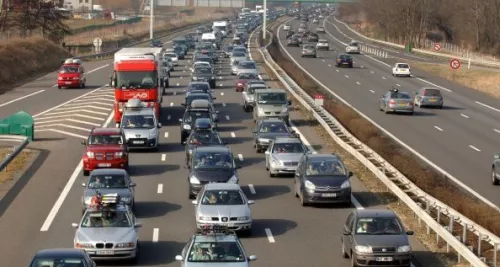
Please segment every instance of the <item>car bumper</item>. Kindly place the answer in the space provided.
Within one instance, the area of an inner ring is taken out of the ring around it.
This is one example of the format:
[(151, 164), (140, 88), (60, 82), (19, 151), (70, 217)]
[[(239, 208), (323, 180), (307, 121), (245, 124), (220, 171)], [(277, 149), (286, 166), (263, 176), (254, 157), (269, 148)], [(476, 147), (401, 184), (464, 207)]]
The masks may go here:
[[(129, 248), (125, 249), (113, 249), (109, 250), (101, 249), (85, 249), (85, 250), (93, 260), (123, 260), (132, 259), (136, 257), (136, 249), (134, 248)], [(102, 251), (111, 251), (114, 253), (112, 254), (106, 255), (102, 255), (98, 254)]]
[(317, 50), (329, 50), (329, 46), (317, 46)]
[(433, 107), (438, 107), (443, 106), (443, 101), (423, 101), (419, 104), (422, 106)]
[(350, 203), (351, 199), (351, 188), (347, 188), (345, 189), (341, 189), (333, 191), (323, 192), (316, 192), (318, 191), (313, 192), (305, 190), (303, 194), (304, 199), (309, 203)]
[(154, 139), (146, 139), (142, 138), (144, 139), (128, 139), (126, 140), (129, 148), (132, 149), (149, 149), (156, 148), (158, 147), (158, 143), (156, 138)]
[(236, 231), (240, 231), (247, 230), (251, 229), (252, 225), (252, 221), (250, 219), (249, 221), (227, 222), (228, 223), (222, 222), (224, 223), (209, 221), (198, 221), (197, 224), (197, 228), (200, 229), (207, 226), (218, 225), (222, 225), (228, 227), (229, 230)]
[(272, 118), (280, 118), (284, 121), (288, 123), (289, 121), (289, 114), (287, 113), (288, 114), (278, 115), (259, 115), (256, 119), (258, 120), (256, 121), (261, 120)]
[(317, 54), (315, 53), (302, 53), (302, 56), (306, 56), (313, 57)]
[(411, 76), (411, 72), (394, 72), (394, 75), (409, 76)]
[(412, 106), (403, 106), (389, 105), (388, 107), (388, 111), (395, 112), (407, 112), (409, 113), (414, 112), (414, 107)]
[[(411, 260), (411, 254), (396, 255), (392, 254), (376, 255), (362, 255), (364, 254), (359, 255), (355, 254), (354, 256), (354, 260), (358, 266), (362, 267), (367, 266), (378, 266), (405, 267), (410, 266)], [(377, 261), (377, 259), (384, 258), (388, 257), (392, 258), (392, 261)]]
[(127, 167), (128, 165), (128, 159), (118, 160), (97, 160), (83, 159), (83, 167), (85, 171), (91, 171), (96, 169), (107, 168), (114, 168), (123, 169)]
[(271, 165), (269, 169), (271, 174), (293, 174), (296, 172), (297, 168), (297, 166), (282, 166), (276, 167), (278, 166), (273, 166)]
[(63, 81), (58, 80), (58, 86), (63, 87), (76, 87), (80, 85), (80, 80), (61, 80)]

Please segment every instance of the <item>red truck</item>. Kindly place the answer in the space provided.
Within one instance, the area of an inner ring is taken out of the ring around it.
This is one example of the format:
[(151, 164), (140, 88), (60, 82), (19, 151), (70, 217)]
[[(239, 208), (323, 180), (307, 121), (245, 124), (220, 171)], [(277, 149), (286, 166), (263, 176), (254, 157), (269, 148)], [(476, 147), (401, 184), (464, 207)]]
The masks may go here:
[(67, 59), (59, 70), (58, 77), (57, 85), (59, 89), (64, 88), (84, 88), (86, 84), (86, 79), (85, 74), (84, 76), (85, 71), (79, 59)]
[(162, 48), (124, 48), (114, 54), (114, 73), (112, 77), (111, 84), (115, 89), (115, 96), (114, 117), (117, 128), (120, 124), (124, 107), (128, 100), (135, 98), (140, 99), (145, 107), (155, 107), (156, 115), (160, 119), (160, 114), (163, 90), (161, 84), (164, 74), (162, 70), (161, 54)]

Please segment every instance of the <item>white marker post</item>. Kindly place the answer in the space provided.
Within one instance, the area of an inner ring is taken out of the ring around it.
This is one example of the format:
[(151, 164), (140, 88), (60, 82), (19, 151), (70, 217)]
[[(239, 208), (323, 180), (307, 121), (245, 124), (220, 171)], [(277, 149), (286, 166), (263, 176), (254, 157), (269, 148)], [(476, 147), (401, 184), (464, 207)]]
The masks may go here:
[[(267, 39), (266, 38), (266, 33), (267, 25), (266, 27), (267, 21), (267, 0), (264, 0), (263, 3), (263, 11), (264, 9), (263, 16), (263, 26), (262, 28), (263, 40)], [(261, 45), (263, 45), (262, 43)]]
[(150, 38), (152, 41), (153, 37), (153, 33), (154, 17), (154, 0), (150, 0)]
[(102, 39), (100, 38), (95, 38), (93, 42), (93, 43), (95, 50), (96, 53), (100, 53), (101, 51), (102, 43)]

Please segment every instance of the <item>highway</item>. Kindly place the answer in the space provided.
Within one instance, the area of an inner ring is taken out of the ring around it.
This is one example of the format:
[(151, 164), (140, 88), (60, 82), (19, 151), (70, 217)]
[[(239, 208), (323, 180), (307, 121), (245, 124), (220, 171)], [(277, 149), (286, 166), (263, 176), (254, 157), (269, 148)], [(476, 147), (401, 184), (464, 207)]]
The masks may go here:
[[(4, 266), (25, 266), (36, 251), (43, 248), (72, 247), (74, 232), (71, 223), (80, 221), (82, 188), (80, 184), (87, 179), (81, 175), (80, 159), (83, 149), (80, 143), (94, 124), (112, 127), (112, 89), (105, 86), (112, 71), (112, 60), (86, 63), (87, 70), (103, 67), (88, 76), (88, 84), (93, 88), (61, 90), (51, 87), (55, 80), (54, 73), (0, 97), (0, 104), (14, 99), (12, 94), (27, 95), (38, 90), (46, 90), (41, 93), (18, 100), (16, 104), (0, 106), (3, 116), (18, 110), (26, 110), (36, 115), (37, 139), (30, 147), (43, 150), (45, 155), (38, 167), (27, 175), (27, 182), (13, 200), (0, 202), (1, 208), (5, 210), (0, 219), (0, 233), (4, 241), (0, 243), (0, 257)], [(239, 172), (241, 184), (249, 199), (257, 201), (253, 207), (254, 229), (252, 237), (242, 239), (246, 251), (260, 258), (251, 266), (347, 266), (349, 261), (340, 258), (340, 232), (345, 219), (352, 208), (378, 207), (371, 193), (367, 192), (358, 179), (354, 177), (352, 182), (356, 207), (348, 208), (332, 207), (302, 208), (291, 192), (293, 181), (289, 178), (270, 178), (265, 170), (264, 154), (256, 154), (252, 147), (252, 115), (244, 112), (241, 104), (241, 93), (234, 92), (235, 79), (229, 75), (228, 63), (225, 59), (219, 66), (220, 73), (216, 91), (220, 122), (220, 134), (228, 143), (242, 168)], [(157, 152), (134, 152), (131, 156), (130, 173), (136, 185), (136, 207), (138, 220), (144, 224), (139, 231), (141, 253), (138, 266), (180, 266), (173, 258), (179, 253), (195, 229), (194, 209), (187, 195), (187, 171), (184, 167), (184, 148), (180, 143), (180, 129), (178, 121), (183, 112), (182, 102), (185, 89), (189, 82), (190, 55), (172, 73), (171, 86), (163, 99), (161, 138), (161, 149)], [(306, 145), (313, 147), (320, 153), (329, 151), (320, 145), (325, 142), (306, 126), (298, 113), (293, 112), (291, 116)], [(412, 239), (417, 266), (431, 266), (425, 262), (433, 257), (418, 241)], [(123, 266), (122, 263), (114, 262), (104, 266)], [(268, 76), (262, 73), (263, 79), (269, 80)]]
[[(405, 60), (393, 58), (381, 59), (366, 55), (353, 55), (355, 63), (353, 69), (334, 67), (337, 54), (345, 54), (345, 47), (352, 39), (344, 36), (350, 34), (330, 17), (319, 23), (326, 28), (327, 34), (320, 34), (320, 39), (327, 39), (330, 43), (331, 50), (318, 52), (318, 58), (300, 58), (300, 48), (286, 46), (285, 33), (280, 26), (279, 31), (280, 41), (292, 59), (332, 93), (343, 99), (371, 120), (404, 143), (411, 149), (420, 154), (430, 162), (441, 168), (486, 199), (496, 205), (500, 204), (498, 189), (491, 185), (491, 163), (493, 155), (500, 144), (499, 116), (500, 108), (496, 100), (484, 94), (413, 69), (413, 78), (396, 78), (391, 75), (391, 65)], [(392, 87), (412, 93), (420, 87), (429, 86), (434, 87), (440, 85), (445, 101), (445, 106), (442, 110), (416, 108), (416, 116), (385, 114), (378, 109), (379, 98)], [(291, 21), (293, 28), (298, 28), (300, 22), (295, 19)], [(310, 30), (314, 31), (316, 26), (311, 24)]]

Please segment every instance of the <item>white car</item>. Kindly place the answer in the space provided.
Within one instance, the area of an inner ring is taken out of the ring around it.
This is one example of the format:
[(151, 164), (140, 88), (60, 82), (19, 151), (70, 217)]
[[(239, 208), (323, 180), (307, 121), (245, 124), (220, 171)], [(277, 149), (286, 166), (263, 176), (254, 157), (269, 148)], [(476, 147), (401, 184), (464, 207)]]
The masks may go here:
[(286, 23), (283, 27), (283, 30), (286, 31), (290, 30), (291, 26), (287, 24)]
[(167, 52), (163, 54), (164, 56), (169, 57), (171, 58), (174, 66), (178, 66), (178, 57), (176, 53), (172, 52)]
[(327, 40), (321, 39), (320, 39), (317, 44), (316, 46), (316, 50), (329, 50), (329, 44)]
[(411, 69), (409, 64), (407, 63), (396, 63), (392, 69), (392, 75), (395, 76), (404, 76), (411, 77)]
[(210, 68), (212, 67), (210, 63), (208, 62), (207, 62), (198, 61), (194, 63), (192, 68), (191, 69), (191, 70), (194, 74), (194, 70), (198, 67), (203, 67), (201, 66), (205, 67)]
[(354, 53), (359, 54), (360, 52), (360, 46), (358, 42), (353, 41), (353, 42), (350, 43), (346, 48), (346, 53), (349, 54)]

